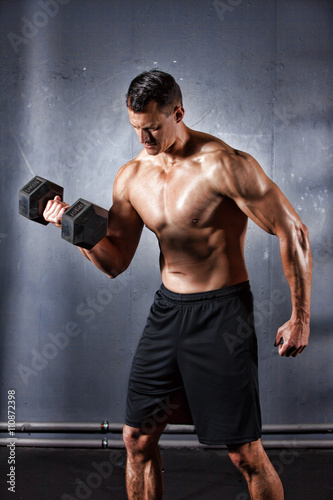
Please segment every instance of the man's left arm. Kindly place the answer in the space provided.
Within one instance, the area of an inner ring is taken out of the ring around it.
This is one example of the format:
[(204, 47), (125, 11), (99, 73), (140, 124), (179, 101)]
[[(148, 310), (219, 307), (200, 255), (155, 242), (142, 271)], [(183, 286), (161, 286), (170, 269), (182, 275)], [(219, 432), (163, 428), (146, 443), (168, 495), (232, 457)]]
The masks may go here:
[(223, 162), (223, 166), (226, 173), (225, 182), (227, 195), (233, 199), (242, 211), (258, 225), (268, 233), (276, 235), (279, 239), (281, 256), (284, 272), (289, 285), (291, 294), (292, 310), (291, 318), (278, 329), (274, 345), (279, 345), (279, 355), (284, 356), (296, 356), (302, 352), (307, 345), (309, 336), (311, 283), (312, 273), (312, 258), (307, 227), (302, 222), (294, 209), (275, 183), (268, 178), (254, 158), (245, 153), (237, 151)]

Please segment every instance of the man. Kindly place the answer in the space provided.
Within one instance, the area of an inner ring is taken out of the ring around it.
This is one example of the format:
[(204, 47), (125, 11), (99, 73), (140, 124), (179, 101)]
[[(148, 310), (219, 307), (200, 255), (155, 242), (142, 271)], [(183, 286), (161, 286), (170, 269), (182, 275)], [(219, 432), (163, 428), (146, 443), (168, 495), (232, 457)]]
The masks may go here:
[[(139, 155), (120, 169), (114, 182), (113, 203), (109, 213), (108, 235), (89, 251), (81, 248), (82, 254), (112, 279), (128, 267), (135, 253), (144, 224), (157, 235), (160, 247), (161, 288), (157, 293), (133, 362), (128, 391), (127, 410), (123, 435), (127, 450), (127, 491), (130, 500), (159, 500), (164, 495), (158, 442), (169, 417), (178, 405), (170, 403), (176, 399), (189, 406), (200, 442), (208, 444), (227, 444), (231, 461), (244, 473), (252, 499), (283, 499), (283, 487), (262, 446), (260, 438), (261, 425), (258, 390), (256, 338), (252, 321), (253, 313), (252, 299), (244, 257), (245, 238), (248, 216), (266, 232), (279, 237), (283, 268), (290, 287), (292, 306), (292, 316), (277, 332), (275, 343), (281, 356), (297, 356), (308, 345), (309, 329), (311, 274), (311, 255), (307, 230), (286, 198), (250, 155), (236, 150), (215, 137), (189, 129), (183, 122), (184, 112), (180, 88), (172, 76), (158, 70), (153, 70), (141, 74), (131, 82), (126, 99), (130, 122), (144, 147)], [(48, 203), (44, 215), (46, 219), (60, 227), (62, 214), (68, 206), (57, 197)], [(225, 334), (239, 335), (239, 325), (246, 325), (247, 334), (237, 339), (232, 348), (225, 340)]]

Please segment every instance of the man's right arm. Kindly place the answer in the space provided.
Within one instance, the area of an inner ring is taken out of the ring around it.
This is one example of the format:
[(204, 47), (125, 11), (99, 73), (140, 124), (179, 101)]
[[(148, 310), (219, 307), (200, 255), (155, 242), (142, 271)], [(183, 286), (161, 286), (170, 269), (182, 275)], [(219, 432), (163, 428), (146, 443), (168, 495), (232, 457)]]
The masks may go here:
[[(113, 204), (109, 212), (107, 235), (96, 245), (90, 250), (79, 248), (83, 255), (87, 258), (99, 269), (111, 278), (114, 278), (127, 269), (134, 255), (140, 239), (143, 227), (143, 223), (137, 212), (130, 203), (128, 192), (128, 176), (122, 168), (119, 172), (115, 181), (113, 191)], [(68, 205), (60, 201), (59, 196), (54, 199), (49, 201), (44, 212), (44, 218), (58, 227), (61, 227), (61, 222), (62, 216)]]

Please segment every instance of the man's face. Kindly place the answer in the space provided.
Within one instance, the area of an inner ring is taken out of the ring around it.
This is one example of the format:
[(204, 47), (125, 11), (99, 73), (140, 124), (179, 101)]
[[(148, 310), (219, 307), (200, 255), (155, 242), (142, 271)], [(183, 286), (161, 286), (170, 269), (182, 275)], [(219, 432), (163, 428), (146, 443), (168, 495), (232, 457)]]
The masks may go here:
[(144, 146), (148, 154), (154, 156), (169, 149), (175, 143), (177, 132), (177, 124), (176, 111), (170, 114), (169, 116), (160, 110), (159, 109), (156, 101), (150, 101), (142, 112), (136, 112), (128, 108), (129, 118), (131, 124), (134, 128), (138, 136), (140, 141)]

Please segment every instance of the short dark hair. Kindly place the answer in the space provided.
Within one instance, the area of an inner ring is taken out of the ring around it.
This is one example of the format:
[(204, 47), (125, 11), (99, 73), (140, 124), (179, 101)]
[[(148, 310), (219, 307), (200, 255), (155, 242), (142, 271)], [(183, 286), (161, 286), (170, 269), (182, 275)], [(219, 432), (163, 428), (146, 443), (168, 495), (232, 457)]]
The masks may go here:
[(126, 97), (126, 105), (132, 110), (138, 112), (143, 111), (146, 105), (153, 100), (157, 102), (159, 109), (165, 111), (168, 107), (167, 111), (171, 113), (173, 110), (172, 108), (177, 105), (182, 105), (182, 94), (179, 86), (171, 75), (157, 69), (151, 69), (153, 70), (143, 72), (135, 78), (134, 78), (129, 87)]

